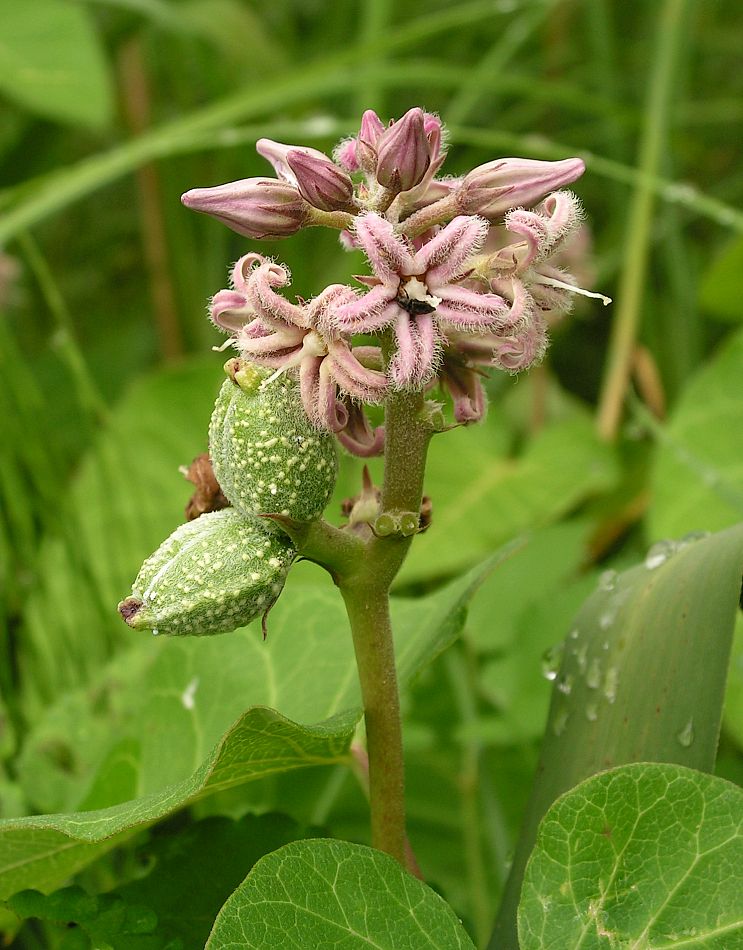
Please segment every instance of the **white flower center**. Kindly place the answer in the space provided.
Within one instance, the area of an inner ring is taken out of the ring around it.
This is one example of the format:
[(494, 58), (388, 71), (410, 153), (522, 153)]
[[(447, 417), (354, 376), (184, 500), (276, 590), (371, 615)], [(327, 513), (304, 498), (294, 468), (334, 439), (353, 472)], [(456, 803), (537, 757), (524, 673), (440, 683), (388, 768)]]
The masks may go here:
[(317, 331), (312, 330), (305, 335), (302, 342), (302, 350), (308, 355), (316, 357), (327, 355), (328, 349), (324, 339)]
[(400, 285), (401, 294), (404, 294), (407, 299), (413, 301), (418, 301), (428, 304), (434, 309), (441, 303), (441, 298), (431, 295), (428, 291), (427, 285), (417, 277), (413, 276)]

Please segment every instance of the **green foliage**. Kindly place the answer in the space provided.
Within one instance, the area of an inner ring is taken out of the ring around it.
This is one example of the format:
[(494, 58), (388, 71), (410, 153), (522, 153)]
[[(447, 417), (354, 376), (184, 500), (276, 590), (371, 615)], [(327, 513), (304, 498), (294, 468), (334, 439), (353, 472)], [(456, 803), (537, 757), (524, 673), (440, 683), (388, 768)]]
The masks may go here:
[(515, 946), (515, 915), (521, 876), (540, 821), (554, 799), (583, 779), (605, 768), (637, 761), (671, 762), (707, 771), (714, 768), (733, 633), (743, 571), (743, 524), (709, 537), (651, 549), (643, 563), (621, 574), (605, 574), (578, 614), (550, 670), (554, 685), (538, 771), (500, 917), (499, 934), (503, 947)]
[(734, 950), (743, 946), (743, 791), (722, 780), (678, 766), (654, 764), (627, 765), (590, 778), (560, 798), (550, 809), (541, 824), (535, 849), (527, 868), (519, 913), (519, 937), (522, 950), (557, 950), (568, 946), (649, 948), (661, 946)]
[(47, 117), (64, 122), (78, 123), (98, 128), (107, 126), (113, 118), (113, 91), (106, 58), (101, 41), (85, 9), (64, 0), (34, 0), (34, 4), (16, 3), (10, 0), (0, 2), (0, 19), (3, 24), (3, 41), (0, 47), (0, 89), (24, 106)]
[(247, 870), (262, 856), (302, 836), (301, 829), (284, 815), (272, 814), (260, 816), (247, 815), (238, 821), (220, 817), (208, 818), (175, 832), (155, 834), (148, 843), (137, 850), (136, 859), (147, 869), (133, 880), (101, 896), (90, 895), (78, 887), (69, 887), (45, 896), (36, 891), (22, 891), (10, 898), (6, 905), (19, 917), (40, 919), (59, 923), (66, 927), (77, 924), (95, 947), (104, 943), (116, 950), (153, 950), (170, 946), (174, 950), (203, 950), (213, 922), (222, 905), (242, 880)]
[(743, 404), (740, 398), (740, 369), (743, 358), (743, 332), (737, 332), (727, 340), (719, 352), (689, 383), (668, 426), (659, 437), (658, 456), (653, 475), (653, 503), (649, 519), (649, 535), (654, 538), (673, 537), (688, 531), (720, 529), (743, 518), (743, 473), (739, 434), (743, 429)]
[(268, 950), (280, 946), (337, 946), (350, 949), (372, 946), (392, 950), (403, 947), (411, 949), (466, 950), (474, 946), (449, 906), (433, 891), (407, 873), (391, 858), (371, 849), (351, 843), (328, 840), (311, 840), (288, 845), (258, 862), (253, 871), (227, 902), (217, 918), (207, 946), (208, 950), (219, 950), (237, 945)]
[[(8, 896), (22, 887), (53, 887), (140, 828), (146, 826), (203, 797), (269, 775), (298, 768), (347, 761), (349, 744), (361, 711), (351, 640), (342, 604), (330, 589), (290, 585), (271, 615), (269, 640), (263, 642), (256, 627), (215, 638), (179, 638), (150, 642), (117, 663), (102, 683), (62, 707), (67, 722), (54, 710), (29, 748), (26, 778), (30, 797), (36, 787), (45, 790), (45, 808), (95, 809), (69, 814), (23, 818), (0, 823), (0, 895)], [(417, 602), (400, 600), (393, 605), (393, 622), (398, 630), (397, 653), (400, 680), (405, 683), (454, 640), (463, 625), (465, 606), (484, 576), (508, 553), (508, 549), (447, 587)], [(116, 699), (117, 729), (101, 729), (96, 722), (100, 715), (100, 697), (111, 679), (120, 679), (121, 694)], [(69, 744), (69, 722), (74, 721), (72, 738), (89, 733), (95, 741)]]
[[(340, 254), (335, 235), (314, 229), (291, 242), (252, 245), (178, 205), (185, 188), (268, 173), (253, 147), (260, 135), (330, 150), (370, 106), (388, 118), (420, 103), (450, 123), (450, 173), (508, 154), (541, 158), (586, 157), (587, 173), (576, 185), (592, 230), (594, 274), (565, 261), (581, 284), (616, 297), (607, 311), (577, 300), (576, 315), (555, 328), (546, 364), (528, 377), (493, 379), (488, 420), (435, 437), (425, 486), (433, 504), (432, 527), (413, 543), (394, 606), (404, 703), (409, 836), (426, 880), (452, 905), (479, 947), (486, 944), (538, 760), (537, 739), (548, 715), (547, 739), (514, 880), (529, 853), (538, 821), (557, 795), (608, 764), (655, 758), (712, 771), (734, 604), (740, 590), (740, 529), (723, 531), (743, 518), (741, 455), (740, 157), (742, 8), (731, 0), (617, 6), (602, 0), (412, 4), (337, 0), (331, 15), (317, 2), (249, 6), (240, 0), (0, 0), (0, 635), (0, 818), (1, 894), (73, 884), (81, 890), (31, 898), (39, 915), (14, 938), (19, 950), (108, 944), (118, 949), (204, 944), (218, 909), (255, 860), (320, 822), (324, 834), (366, 842), (369, 810), (350, 764), (349, 744), (359, 732), (359, 699), (346, 621), (328, 578), (306, 563), (294, 567), (263, 644), (257, 626), (205, 643), (165, 643), (131, 632), (114, 612), (143, 559), (180, 524), (191, 488), (176, 471), (203, 450), (222, 359), (203, 353), (221, 340), (204, 319), (204, 301), (226, 284), (227, 264), (252, 249), (287, 260), (296, 292), (307, 297), (362, 270), (361, 253)], [(614, 877), (616, 903), (591, 907), (612, 869), (611, 841), (582, 823), (606, 812), (607, 788), (631, 792), (632, 782), (619, 772), (581, 785), (580, 822), (549, 849), (587, 858), (581, 918), (593, 925), (583, 943), (635, 945), (651, 911), (622, 916), (634, 900), (659, 895), (661, 872), (622, 895)], [(637, 392), (657, 416), (635, 401), (614, 446), (593, 435), (610, 324), (627, 311), (650, 362), (637, 361)], [(711, 895), (701, 862), (690, 874), (687, 906), (672, 902), (659, 920), (687, 946), (736, 947), (737, 931), (700, 937), (729, 878)], [(721, 773), (740, 781), (743, 744), (743, 647), (739, 613), (725, 702)], [(528, 918), (558, 948), (574, 941), (551, 914), (572, 912), (560, 889), (577, 865), (548, 864), (556, 891), (532, 893)], [(465, 606), (481, 573), (455, 577), (524, 530), (531, 538), (483, 582), (464, 627)], [(656, 765), (637, 785), (653, 814), (667, 816), (689, 776), (667, 783)], [(686, 546), (653, 572), (638, 566), (650, 544), (701, 529), (725, 533)], [(344, 456), (328, 518), (337, 522), (339, 502), (359, 491), (360, 463)], [(688, 857), (667, 827), (648, 868), (677, 871)], [(541, 654), (564, 638), (567, 648), (550, 710)], [(52, 924), (49, 912), (58, 901), (90, 910), (85, 930)], [(375, 877), (400, 875), (381, 858), (348, 846)], [(729, 791), (715, 800), (721, 829), (741, 807)], [(697, 803), (720, 785), (695, 775), (685, 802)], [(138, 907), (159, 922), (150, 933), (126, 933)], [(297, 820), (259, 817), (226, 824), (249, 809), (285, 811)], [(619, 570), (615, 589), (589, 593), (606, 569)], [(615, 593), (627, 594), (606, 631), (601, 626)], [(0, 931), (8, 942), (19, 924), (0, 910)], [(513, 934), (518, 893), (507, 892), (506, 907)], [(674, 32), (658, 28), (663, 11), (676, 14)], [(624, 853), (648, 857), (636, 835)], [(647, 945), (679, 943), (653, 932)], [(149, 872), (138, 864), (143, 847), (154, 864)]]

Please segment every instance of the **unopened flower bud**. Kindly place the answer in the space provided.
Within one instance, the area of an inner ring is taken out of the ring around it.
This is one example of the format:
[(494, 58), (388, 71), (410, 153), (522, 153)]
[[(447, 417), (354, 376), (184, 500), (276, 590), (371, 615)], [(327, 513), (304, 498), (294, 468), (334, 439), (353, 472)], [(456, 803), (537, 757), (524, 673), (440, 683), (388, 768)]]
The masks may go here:
[(270, 531), (256, 519), (245, 518), (232, 508), (205, 514), (180, 526), (142, 566), (132, 588), (132, 595), (118, 605), (119, 612), (130, 627), (175, 635), (208, 635), (226, 632), (247, 624), (270, 608), (281, 593), (288, 571), (296, 555), (294, 547), (286, 537)]
[(356, 140), (356, 160), (359, 167), (370, 174), (374, 174), (377, 160), (377, 144), (385, 129), (384, 123), (373, 110), (367, 110), (363, 113), (359, 134)]
[(237, 357), (226, 364), (228, 375), (216, 401), (209, 432), (210, 455), (216, 477), (226, 497), (242, 514), (279, 513), (299, 521), (306, 521), (319, 517), (327, 504), (334, 488), (337, 471), (335, 441), (332, 434), (314, 429), (303, 407), (298, 383), (287, 372), (272, 379), (270, 372)]
[(292, 149), (287, 154), (287, 163), (294, 175), (299, 192), (314, 207), (324, 211), (347, 210), (352, 203), (353, 183), (350, 177), (337, 165), (321, 153), (315, 154), (313, 150)]
[(212, 216), (243, 236), (254, 239), (287, 237), (301, 229), (307, 220), (309, 208), (296, 187), (284, 181), (261, 178), (251, 178), (237, 181), (214, 187), (193, 189), (185, 193), (181, 200), (186, 207)]
[(465, 214), (477, 214), (492, 220), (498, 218), (511, 208), (532, 206), (557, 188), (575, 181), (586, 170), (582, 159), (574, 158), (554, 162), (514, 158), (507, 158), (493, 161), (477, 167), (466, 175), (457, 194), (459, 207)]
[(431, 162), (431, 145), (426, 133), (424, 112), (419, 108), (413, 108), (383, 132), (377, 143), (377, 155), (376, 178), (380, 184), (396, 193), (410, 190), (421, 182)]

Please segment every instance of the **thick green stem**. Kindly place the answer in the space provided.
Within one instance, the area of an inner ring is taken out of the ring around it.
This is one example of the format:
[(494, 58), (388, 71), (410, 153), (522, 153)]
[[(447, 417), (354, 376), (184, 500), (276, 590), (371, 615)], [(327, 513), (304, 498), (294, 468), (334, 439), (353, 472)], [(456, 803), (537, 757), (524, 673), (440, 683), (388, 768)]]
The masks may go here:
[(369, 765), (369, 787), (372, 845), (389, 854), (405, 866), (404, 772), (400, 710), (388, 594), (387, 589), (360, 583), (340, 585), (351, 625), (364, 709)]
[[(412, 538), (372, 538), (365, 544), (364, 558), (353, 558), (348, 569), (337, 572), (336, 580), (343, 596), (351, 626), (364, 708), (369, 764), (369, 785), (372, 839), (373, 846), (389, 854), (406, 867), (403, 747), (393, 636), (389, 611), (389, 589), (406, 555)], [(421, 503), (426, 455), (431, 429), (421, 416), (424, 395), (399, 393), (389, 399), (386, 411), (385, 477), (382, 493), (382, 506), (385, 511), (418, 511)]]

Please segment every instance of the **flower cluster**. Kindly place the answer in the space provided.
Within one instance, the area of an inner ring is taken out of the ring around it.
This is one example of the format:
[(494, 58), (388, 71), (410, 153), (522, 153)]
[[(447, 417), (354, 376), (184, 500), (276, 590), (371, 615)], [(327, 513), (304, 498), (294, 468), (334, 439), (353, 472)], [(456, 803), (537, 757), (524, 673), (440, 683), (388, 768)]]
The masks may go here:
[[(372, 273), (357, 278), (363, 289), (331, 284), (310, 301), (290, 300), (285, 292), (291, 281), (286, 266), (250, 252), (234, 264), (231, 289), (219, 291), (211, 301), (211, 318), (245, 358), (276, 371), (297, 374), (305, 411), (315, 427), (334, 432), (351, 451), (367, 456), (381, 450), (384, 432), (369, 425), (363, 406), (382, 403), (392, 389), (428, 389), (438, 384), (451, 394), (456, 422), (467, 423), (481, 418), (486, 404), (480, 378), (489, 366), (514, 373), (539, 361), (546, 347), (548, 321), (569, 311), (576, 281), (557, 265), (557, 255), (581, 218), (579, 202), (572, 192), (557, 190), (579, 178), (585, 167), (579, 158), (553, 162), (510, 158), (485, 163), (460, 178), (436, 178), (446, 157), (444, 131), (439, 118), (416, 107), (386, 126), (372, 110), (364, 114), (358, 134), (338, 144), (333, 159), (314, 149), (259, 139), (256, 150), (272, 164), (277, 178), (254, 178), (187, 192), (182, 199), (186, 206), (212, 215), (242, 235), (255, 239), (286, 237), (307, 226), (328, 226), (340, 230), (343, 245), (364, 250)], [(379, 345), (355, 345), (355, 334), (371, 335)]]

